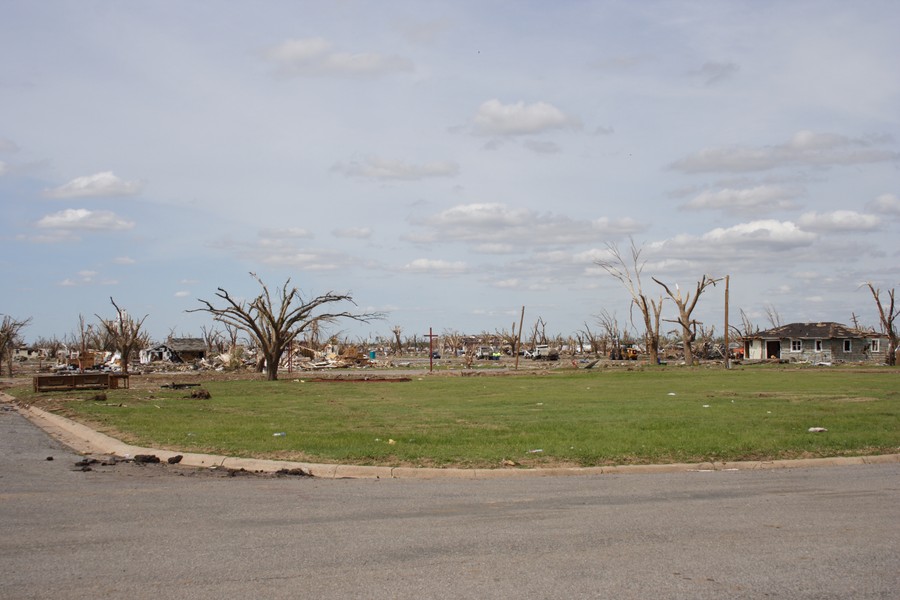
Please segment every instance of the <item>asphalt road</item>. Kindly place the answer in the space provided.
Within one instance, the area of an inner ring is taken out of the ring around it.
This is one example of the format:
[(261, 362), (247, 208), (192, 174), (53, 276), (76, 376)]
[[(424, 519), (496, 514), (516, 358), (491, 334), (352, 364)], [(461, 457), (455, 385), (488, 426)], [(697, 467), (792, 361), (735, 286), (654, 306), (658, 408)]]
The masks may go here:
[(482, 480), (323, 480), (293, 477), (238, 476), (159, 465), (94, 465), (91, 471), (74, 470), (77, 457), (14, 412), (0, 404), (0, 598), (128, 599), (331, 598), (899, 598), (900, 590), (900, 464), (805, 469)]

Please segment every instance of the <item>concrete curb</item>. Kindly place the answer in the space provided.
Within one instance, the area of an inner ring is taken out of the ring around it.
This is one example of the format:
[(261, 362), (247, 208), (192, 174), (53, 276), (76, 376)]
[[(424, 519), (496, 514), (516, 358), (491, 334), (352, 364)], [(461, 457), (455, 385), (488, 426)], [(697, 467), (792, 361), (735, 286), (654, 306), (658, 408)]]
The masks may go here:
[(638, 474), (782, 469), (896, 463), (900, 463), (900, 454), (872, 456), (820, 458), (791, 460), (727, 462), (710, 462), (693, 464), (635, 465), (533, 469), (513, 468), (501, 469), (423, 468), (339, 465), (231, 457), (153, 449), (130, 445), (66, 418), (30, 405), (17, 405), (13, 397), (0, 393), (0, 400), (12, 403), (17, 407), (18, 412), (59, 441), (81, 453), (111, 455), (123, 458), (131, 458), (139, 454), (153, 454), (164, 460), (180, 454), (182, 458), (179, 464), (193, 467), (243, 469), (247, 471), (272, 473), (285, 469), (301, 469), (314, 477), (332, 479), (346, 478), (363, 479), (484, 479), (540, 477), (583, 476), (617, 474)]

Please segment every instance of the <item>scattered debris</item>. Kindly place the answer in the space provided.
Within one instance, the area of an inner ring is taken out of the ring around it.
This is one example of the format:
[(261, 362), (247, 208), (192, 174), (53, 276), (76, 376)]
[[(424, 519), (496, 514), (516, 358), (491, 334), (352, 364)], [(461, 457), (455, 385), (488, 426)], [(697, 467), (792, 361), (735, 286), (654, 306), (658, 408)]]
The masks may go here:
[(519, 466), (519, 463), (516, 462), (512, 460), (506, 459), (505, 459), (501, 461), (501, 466), (510, 467)]
[(275, 432), (277, 433), (273, 433), (273, 437), (284, 437), (286, 436), (286, 432)]
[(100, 402), (104, 402), (107, 400), (107, 396), (105, 392), (101, 392), (94, 395), (90, 398), (91, 400)]
[(209, 391), (204, 388), (199, 388), (201, 389), (193, 390), (190, 395), (190, 398), (197, 399), (210, 399), (211, 395)]
[(168, 464), (176, 464), (180, 463), (183, 458), (183, 455), (177, 455), (168, 458), (167, 461)]
[(528, 450), (527, 453), (534, 454), (543, 452), (543, 449), (531, 449), (533, 450)]
[(389, 439), (387, 443), (390, 445), (395, 445), (397, 442), (393, 439)]
[(202, 384), (196, 383), (177, 383), (173, 382), (169, 384), (164, 384), (159, 387), (166, 389), (171, 389), (175, 390), (186, 389), (192, 387), (198, 387)]
[(300, 468), (294, 468), (290, 469), (284, 468), (275, 472), (276, 475), (281, 476), (292, 476), (307, 477), (311, 477), (311, 474), (307, 472)]
[(672, 392), (670, 392), (666, 395), (671, 396), (676, 396), (676, 393)]
[(153, 464), (161, 462), (159, 458), (155, 455), (150, 454), (148, 455), (142, 454), (138, 454), (133, 457), (133, 462), (139, 464)]
[(54, 459), (54, 457), (53, 456), (49, 456), (44, 460), (49, 461), (53, 461)]
[(822, 427), (810, 427), (807, 432), (816, 433), (820, 433), (829, 431), (826, 428)]

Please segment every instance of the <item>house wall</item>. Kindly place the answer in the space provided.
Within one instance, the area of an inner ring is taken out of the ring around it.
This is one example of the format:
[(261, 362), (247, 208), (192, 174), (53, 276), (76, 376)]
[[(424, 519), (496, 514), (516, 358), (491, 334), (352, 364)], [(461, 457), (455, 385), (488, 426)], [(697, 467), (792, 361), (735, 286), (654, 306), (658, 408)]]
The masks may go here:
[[(815, 363), (822, 362), (866, 362), (874, 364), (882, 364), (886, 363), (888, 344), (887, 338), (878, 338), (879, 352), (872, 351), (872, 339), (850, 339), (850, 352), (844, 350), (844, 339), (833, 339), (821, 340), (821, 350), (816, 352), (816, 339), (800, 339), (801, 347), (799, 351), (792, 350), (792, 339), (785, 338), (776, 341), (780, 342), (780, 358), (784, 360)], [(746, 358), (752, 360), (764, 360), (770, 358), (767, 354), (767, 343), (776, 340), (754, 339), (745, 344), (745, 350)]]

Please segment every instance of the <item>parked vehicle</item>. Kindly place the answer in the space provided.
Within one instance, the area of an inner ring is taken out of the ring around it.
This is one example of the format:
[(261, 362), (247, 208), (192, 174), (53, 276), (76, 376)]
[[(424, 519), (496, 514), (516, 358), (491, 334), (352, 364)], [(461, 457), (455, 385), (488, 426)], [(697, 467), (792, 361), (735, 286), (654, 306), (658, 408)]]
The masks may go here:
[(533, 360), (559, 360), (559, 352), (555, 348), (551, 348), (547, 345), (537, 345), (532, 355)]

